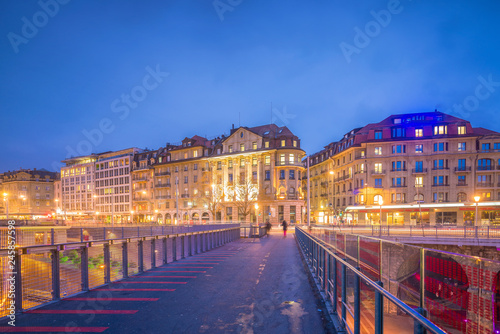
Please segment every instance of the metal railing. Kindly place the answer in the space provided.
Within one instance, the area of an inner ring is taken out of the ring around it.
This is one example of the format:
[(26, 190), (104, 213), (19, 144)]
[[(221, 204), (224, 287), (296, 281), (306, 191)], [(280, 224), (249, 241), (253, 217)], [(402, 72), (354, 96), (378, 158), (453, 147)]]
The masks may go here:
[(8, 308), (14, 305), (13, 312), (18, 313), (22, 311), (93, 289), (99, 286), (120, 280), (170, 262), (213, 249), (240, 238), (240, 229), (238, 224), (226, 225), (185, 227), (173, 231), (164, 229), (144, 231), (137, 230), (137, 235), (121, 235), (120, 238), (110, 239), (104, 232), (91, 241), (62, 243), (58, 244), (22, 247), (16, 247), (14, 251), (7, 249), (0, 249), (0, 319), (12, 313)]
[(316, 225), (316, 227), (330, 229), (342, 233), (346, 233), (364, 235), (376, 237), (430, 237), (442, 239), (451, 238), (478, 239), (500, 239), (500, 226), (447, 226), (442, 224), (438, 224), (434, 226), (427, 226), (411, 225), (407, 226), (381, 225), (336, 225), (327, 227), (324, 225)]
[(494, 333), (496, 324), (493, 320), (495, 305), (495, 275), (500, 269), (500, 262), (390, 242), (375, 238), (314, 229), (308, 233), (301, 228), (296, 228), (295, 234), (299, 245), (327, 304), (340, 323), (337, 333), (422, 333), (426, 330), (431, 333)]
[(243, 238), (260, 238), (266, 235), (267, 233), (267, 229), (266, 231), (265, 225), (250, 225), (248, 226), (240, 225), (240, 236)]

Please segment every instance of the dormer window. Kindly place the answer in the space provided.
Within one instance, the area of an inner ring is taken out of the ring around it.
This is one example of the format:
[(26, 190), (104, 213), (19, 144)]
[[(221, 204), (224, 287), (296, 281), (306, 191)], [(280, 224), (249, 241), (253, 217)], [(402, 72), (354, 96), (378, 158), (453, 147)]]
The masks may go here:
[(395, 118), (393, 121), (394, 124), (401, 124), (401, 118)]
[(240, 134), (241, 139), (242, 138), (243, 138), (244, 135), (242, 131)]

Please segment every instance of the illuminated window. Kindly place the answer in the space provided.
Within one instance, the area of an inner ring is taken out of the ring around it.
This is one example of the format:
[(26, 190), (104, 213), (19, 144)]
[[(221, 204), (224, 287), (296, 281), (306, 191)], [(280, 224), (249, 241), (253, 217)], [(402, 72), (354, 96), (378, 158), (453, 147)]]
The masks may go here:
[(434, 135), (443, 135), (447, 134), (447, 126), (443, 125), (438, 125), (440, 126), (434, 126)]
[(464, 142), (462, 143), (458, 143), (458, 151), (466, 151), (466, 143)]
[(382, 155), (382, 147), (375, 147), (375, 155)]
[(258, 158), (254, 157), (252, 159), (252, 166), (257, 166), (257, 159)]
[(297, 141), (295, 140), (293, 140), (293, 146), (296, 147), (297, 147)]
[(422, 187), (423, 183), (423, 177), (416, 177), (415, 180), (415, 187)]
[(415, 145), (415, 153), (423, 153), (423, 145), (421, 144), (417, 144), (419, 145)]
[(287, 162), (286, 161), (285, 154), (280, 154), (280, 164), (283, 165)]
[(198, 151), (194, 151), (193, 153), (193, 157), (198, 157)]
[(228, 162), (228, 168), (233, 168), (233, 163), (232, 159), (229, 159)]
[(270, 165), (270, 156), (265, 156), (265, 165)]
[(415, 129), (415, 137), (423, 137), (423, 129)]
[(241, 158), (240, 161), (240, 167), (244, 167), (245, 165), (245, 159)]
[(461, 135), (465, 135), (466, 133), (466, 127), (464, 126), (458, 126), (458, 134)]
[(269, 148), (269, 141), (266, 141), (264, 144), (265, 149), (266, 148)]
[(230, 154), (231, 153), (233, 152), (233, 148), (232, 145), (229, 145), (228, 149)]
[(285, 139), (281, 140), (281, 145), (283, 148), (286, 144), (286, 141), (284, 140)]
[(253, 142), (252, 144), (252, 148), (253, 150), (257, 150), (257, 142)]
[(294, 164), (295, 162), (295, 156), (292, 154), (290, 154), (289, 157), (289, 162), (290, 164)]
[(240, 151), (243, 152), (245, 151), (245, 146), (242, 142), (240, 145)]

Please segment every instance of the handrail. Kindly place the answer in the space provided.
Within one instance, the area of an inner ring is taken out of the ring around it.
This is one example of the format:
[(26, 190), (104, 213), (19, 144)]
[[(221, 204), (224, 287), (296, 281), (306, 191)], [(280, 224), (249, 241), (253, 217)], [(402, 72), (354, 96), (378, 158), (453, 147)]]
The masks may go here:
[(380, 293), (386, 298), (402, 309), (405, 312), (411, 316), (414, 320), (433, 333), (440, 334), (446, 334), (446, 332), (423, 316), (386, 290), (357, 269), (332, 251), (327, 243), (320, 239), (307, 233), (301, 227), (296, 227), (296, 236), (298, 231), (303, 233), (302, 234), (318, 244), (321, 245), (325, 252), (332, 256), (343, 265), (354, 273), (358, 277), (362, 279), (370, 286)]

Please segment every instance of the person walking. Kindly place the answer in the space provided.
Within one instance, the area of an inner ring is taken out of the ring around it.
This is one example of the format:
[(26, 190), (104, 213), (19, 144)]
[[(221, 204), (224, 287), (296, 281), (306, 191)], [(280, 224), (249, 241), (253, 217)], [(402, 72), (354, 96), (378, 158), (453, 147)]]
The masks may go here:
[(286, 233), (288, 224), (287, 223), (285, 220), (283, 220), (282, 225), (284, 233), (284, 238), (286, 238)]
[(272, 227), (271, 223), (268, 220), (266, 223), (266, 233), (268, 238), (270, 234), (270, 231)]

